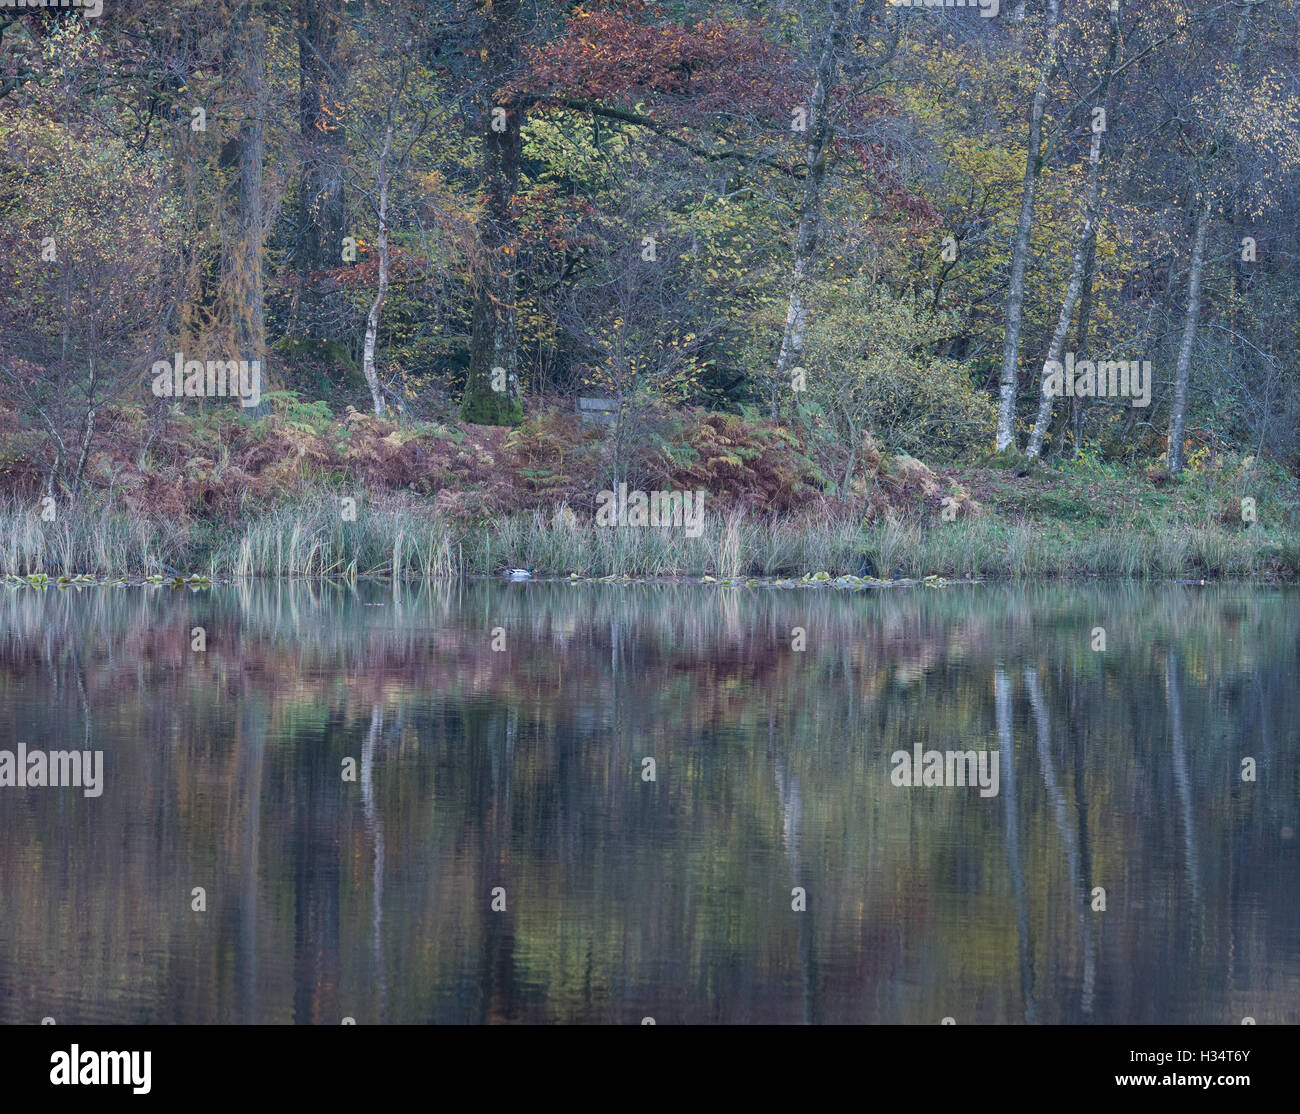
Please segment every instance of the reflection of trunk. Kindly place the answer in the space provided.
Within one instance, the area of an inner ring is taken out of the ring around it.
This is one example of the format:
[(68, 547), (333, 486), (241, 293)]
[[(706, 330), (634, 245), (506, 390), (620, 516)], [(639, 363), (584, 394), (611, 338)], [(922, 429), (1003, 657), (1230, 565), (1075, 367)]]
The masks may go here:
[[(1088, 896), (1088, 916), (1092, 915), (1091, 904), (1093, 877), (1088, 829), (1088, 815), (1085, 800), (1085, 776), (1084, 747), (1076, 734), (1072, 739), (1072, 749), (1074, 761), (1074, 800), (1079, 836), (1080, 867), (1081, 875), (1089, 889)], [(1098, 934), (1091, 930), (1088, 938), (1089, 948), (1085, 955), (1084, 979), (1082, 989), (1082, 1007), (1084, 1014), (1091, 1014), (1095, 989)]]
[(258, 995), (258, 898), (261, 794), (268, 714), (263, 704), (244, 692), (239, 741), (239, 778), (237, 799), (242, 802), (241, 823), (236, 835), (240, 848), (239, 876), (242, 882), (239, 906), (237, 965), (241, 980), (240, 1003), (242, 1016), (237, 1020), (246, 1025), (260, 1022)]
[(379, 190), (377, 243), (378, 253), (378, 288), (368, 314), (363, 353), (363, 372), (372, 397), (375, 414), (383, 416), (386, 406), (375, 365), (375, 352), (380, 319), (389, 284), (388, 215), (390, 176), (388, 162), (394, 130), (391, 110), (387, 118), (384, 142), (380, 153), (376, 172)]
[(1004, 823), (1006, 834), (1008, 866), (1015, 892), (1017, 918), (1019, 969), (1025, 1021), (1033, 1024), (1037, 1018), (1033, 984), (1033, 965), (1029, 926), (1026, 885), (1020, 854), (1017, 804), (1015, 793), (1015, 761), (1011, 680), (1000, 665), (995, 672), (995, 706), (996, 726), (999, 743), (999, 766), (1000, 790), (1004, 799)]
[(781, 807), (783, 841), (787, 855), (793, 864), (798, 862), (800, 838), (802, 827), (802, 807), (799, 780), (786, 772), (782, 761), (778, 760), (775, 765), (774, 772)]
[(1191, 802), (1191, 792), (1183, 727), (1179, 667), (1176, 653), (1171, 649), (1167, 655), (1167, 695), (1170, 723), (1173, 770), (1178, 793), (1183, 825), (1185, 867), (1190, 884), (1193, 908), (1200, 910), (1199, 871)]
[(996, 447), (999, 452), (1014, 444), (1018, 364), (1027, 265), (1042, 144), (1042, 123), (1050, 84), (1056, 68), (1057, 44), (1061, 27), (1059, 19), (1059, 0), (1047, 0), (1047, 37), (1031, 110), (1029, 135), (1020, 211), (1012, 242), (1011, 272), (1009, 281), (1003, 359), (1000, 380), (1000, 395)]
[[(496, 0), (490, 5), (484, 39), (490, 69), (485, 79), (488, 92), (480, 106), (483, 125), (481, 177), (485, 208), (480, 237), (481, 260), (475, 279), (470, 359), (461, 414), (467, 422), (500, 425), (514, 424), (523, 417), (518, 391), (517, 263), (512, 200), (517, 190), (522, 152), (520, 104), (497, 104), (490, 99), (508, 82), (517, 63), (521, 33), (519, 0)], [(498, 380), (494, 391), (494, 369), (499, 369)]]
[[(809, 894), (805, 911), (798, 914), (801, 982), (802, 1024), (814, 1025), (819, 1023), (817, 984), (817, 968), (814, 949), (815, 937), (813, 918), (815, 914), (817, 900), (820, 895)], [(800, 882), (809, 890), (807, 867), (804, 863)]]
[[(1083, 224), (1073, 259), (1071, 276), (1048, 352), (1047, 362), (1061, 362), (1070, 321), (1084, 289), (1085, 277), (1090, 271), (1089, 262), (1094, 253), (1099, 215), (1100, 189), (1100, 171), (1106, 131), (1093, 134), (1085, 195)], [(1041, 377), (1039, 408), (1026, 450), (1028, 456), (1034, 458), (1039, 456), (1051, 420), (1054, 396), (1049, 392), (1047, 375), (1045, 369)], [(1118, 46), (1118, 11), (1112, 11), (1109, 49), (1106, 67), (1100, 85), (1099, 104), (1106, 107)]]
[(304, 147), (295, 262), (300, 275), (340, 265), (345, 216), (343, 176), (347, 153), (343, 118), (344, 80), (338, 48), (340, 16), (340, 0), (300, 0), (298, 13), (299, 57), (299, 125)]
[(1068, 822), (1064, 795), (1058, 784), (1051, 748), (1049, 715), (1036, 670), (1027, 668), (1024, 675), (1036, 726), (1037, 751), (1047, 792), (1066, 853), (1067, 870), (1072, 896), (1072, 903), (1083, 947), (1084, 967), (1082, 982), (1083, 1013), (1090, 1012), (1095, 973), (1095, 942), (1090, 911), (1090, 887), (1081, 865), (1078, 841), (1074, 827)]
[(777, 417), (777, 399), (781, 384), (789, 379), (802, 354), (808, 314), (807, 287), (817, 255), (826, 165), (834, 135), (829, 99), (836, 80), (840, 53), (843, 48), (847, 0), (831, 0), (827, 35), (818, 64), (807, 124), (806, 171), (798, 212), (799, 220), (794, 259), (793, 278), (782, 342), (771, 392), (770, 411), (773, 418)]
[(482, 956), (480, 972), (480, 993), (482, 1005), (477, 1021), (481, 1023), (507, 1022), (515, 1020), (516, 1012), (513, 993), (515, 985), (514, 958), (513, 902), (517, 895), (508, 894), (506, 912), (487, 912), (483, 933)]
[[(785, 761), (775, 756), (776, 744), (775, 713), (769, 704), (767, 758), (772, 762), (781, 813), (783, 842), (790, 867), (791, 885), (809, 889), (809, 866), (800, 856), (803, 811), (799, 780), (788, 770)], [(814, 903), (810, 894), (804, 912), (798, 914), (798, 947), (800, 959), (802, 1022), (807, 1025), (819, 1023), (819, 1000), (814, 946), (815, 938), (813, 919)]]
[(337, 758), (324, 747), (310, 746), (301, 749), (292, 809), (290, 853), (294, 880), (294, 1023), (299, 1024), (338, 1023), (341, 1015), (352, 1011), (339, 1009), (340, 953), (340, 859), (337, 810), (339, 767)]
[[(513, 775), (514, 734), (517, 727), (517, 708), (509, 704), (466, 713), (466, 740), (480, 756), (486, 755), (489, 760), (485, 768), (480, 761), (474, 777), (473, 801), (479, 820), (477, 837), (476, 898), (482, 911), (478, 988), (473, 1017), (476, 1023), (504, 1022), (516, 1019), (514, 952), (515, 946), (514, 913), (521, 896), (515, 884), (511, 864), (512, 817), (508, 797)], [(498, 886), (505, 890), (505, 911), (492, 910), (492, 892)]]
[[(791, 885), (805, 888), (807, 902), (805, 910), (798, 914), (798, 947), (800, 956), (802, 1019), (804, 1024), (816, 1024), (818, 1020), (818, 1003), (814, 946), (814, 901), (809, 883), (810, 865), (800, 855), (802, 828), (802, 802), (798, 778), (789, 772), (781, 759), (775, 759), (774, 772), (782, 818), (782, 837), (791, 872)], [(774, 720), (769, 718), (769, 755), (774, 747)]]
[(1199, 316), (1203, 268), (1210, 214), (1209, 187), (1202, 185), (1203, 195), (1199, 204), (1190, 268), (1187, 306), (1176, 366), (1175, 385), (1168, 438), (1167, 465), (1170, 475), (1178, 475), (1182, 471), (1184, 460), (1183, 446), (1191, 360), (1194, 346), (1197, 321)]
[(383, 728), (383, 713), (381, 704), (375, 704), (372, 708), (371, 724), (362, 748), (360, 770), (360, 785), (366, 826), (374, 849), (374, 862), (372, 880), (373, 895), (372, 940), (372, 957), (380, 994), (380, 1023), (386, 1020), (386, 988), (382, 946), (382, 905), (385, 850), (383, 828), (376, 818), (373, 784), (373, 766), (375, 753)]
[[(1266, 697), (1265, 688), (1267, 683), (1271, 693), (1273, 675), (1271, 671), (1266, 674), (1256, 676), (1255, 683), (1259, 697), (1258, 702), (1259, 711), (1257, 720), (1259, 729), (1260, 747), (1260, 752), (1266, 762), (1271, 761), (1273, 753), (1273, 734), (1270, 721), (1270, 701)], [(1247, 733), (1243, 731), (1240, 737), (1245, 738)]]

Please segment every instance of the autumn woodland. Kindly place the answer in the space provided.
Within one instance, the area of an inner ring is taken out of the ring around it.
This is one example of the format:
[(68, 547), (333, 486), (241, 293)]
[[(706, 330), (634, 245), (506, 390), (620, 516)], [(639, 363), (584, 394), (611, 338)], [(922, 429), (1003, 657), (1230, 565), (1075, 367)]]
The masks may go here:
[[(110, 1047), (156, 1050), (156, 1093), (348, 1098), (522, 1085), (554, 1101), (641, 1090), (741, 1107), (737, 1080), (796, 1096), (806, 1091), (796, 1025), (875, 1025), (833, 1056), (817, 1031), (813, 1086), (868, 1064), (908, 1098), (986, 1102), (1008, 1093), (1112, 1096), (1136, 1049), (1257, 1051), (1253, 1060), (1169, 1067), (1294, 1088), (1294, 1052), (1266, 1044), (1300, 1009), (1300, 0), (112, 0), (0, 3), (0, 1023), (9, 1049), (83, 1024)], [(493, 1024), (641, 1026), (596, 1058), (586, 1029), (577, 1074), (557, 1055), (559, 1036), (418, 1029)], [(747, 1025), (732, 1056), (703, 1072), (694, 1025)], [(6, 1085), (56, 1086), (35, 1046), (1, 1063)]]
[[(1300, 62), (1300, 10), (1293, 0), (1019, 0), (939, 7), (877, 0), (756, 0), (752, 3), (337, 0), (116, 0), (103, 6), (0, 9), (0, 561), (6, 574), (157, 575), (166, 567), (212, 575), (493, 573), (506, 561), (556, 574), (771, 576), (901, 570), (911, 575), (1127, 575), (1295, 578), (1300, 451)], [(703, 491), (710, 502), (705, 540), (612, 539), (592, 527), (597, 494), (623, 483), (642, 490)]]

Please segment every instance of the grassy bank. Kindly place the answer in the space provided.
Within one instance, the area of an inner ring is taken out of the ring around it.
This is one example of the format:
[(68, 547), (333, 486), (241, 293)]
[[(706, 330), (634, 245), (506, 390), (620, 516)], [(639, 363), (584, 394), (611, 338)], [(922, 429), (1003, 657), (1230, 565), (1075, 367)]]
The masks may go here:
[[(507, 567), (535, 567), (539, 576), (798, 577), (812, 573), (998, 578), (1090, 577), (1300, 581), (1300, 477), (1281, 464), (1228, 450), (1196, 453), (1178, 480), (1160, 471), (1160, 460), (1038, 462), (1007, 456), (935, 469), (864, 436), (849, 476), (778, 421), (701, 411), (649, 413), (628, 446), (558, 409), (541, 409), (516, 430), (460, 424), (399, 424), (350, 411), (340, 420), (321, 404), (302, 404), (285, 395), (268, 417), (247, 422), (226, 414), (166, 416), (147, 454), (135, 450), (142, 415), (124, 409), (90, 461), (81, 497), (42, 500), (38, 458), (15, 442), (0, 462), (8, 494), (0, 496), (0, 574), (115, 577), (200, 573), (215, 579), (491, 575)], [(597, 493), (612, 486), (616, 474), (643, 491), (705, 491), (702, 529), (597, 526)]]
[(1047, 577), (1194, 578), (1279, 581), (1300, 580), (1300, 553), (1295, 532), (1255, 524), (1246, 530), (1209, 518), (1199, 522), (1012, 520), (993, 513), (951, 522), (889, 519), (869, 525), (847, 520), (770, 520), (739, 510), (706, 515), (699, 537), (687, 537), (680, 528), (606, 528), (566, 508), (495, 517), (475, 526), (437, 512), (432, 501), (413, 496), (379, 495), (360, 501), (354, 522), (343, 519), (338, 497), (317, 493), (266, 509), (220, 530), (210, 526), (188, 531), (105, 507), (88, 506), (64, 510), (55, 522), (43, 522), (31, 507), (12, 501), (0, 507), (0, 574), (145, 575), (174, 571), (202, 573), (216, 579), (270, 577), (446, 577), (493, 574), (508, 566), (535, 567), (539, 576), (710, 576), (720, 578), (862, 573), (868, 560), (878, 575), (1029, 579)]

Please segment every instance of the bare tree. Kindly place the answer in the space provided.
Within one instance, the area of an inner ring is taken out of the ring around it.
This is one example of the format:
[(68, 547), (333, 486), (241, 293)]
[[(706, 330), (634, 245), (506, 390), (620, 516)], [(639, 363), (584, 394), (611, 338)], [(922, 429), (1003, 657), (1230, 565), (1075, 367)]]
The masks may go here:
[(225, 300), (233, 333), (233, 344), (240, 360), (263, 362), (266, 353), (263, 272), (268, 209), (264, 167), (269, 96), (267, 82), (267, 28), (261, 6), (250, 2), (243, 5), (238, 14), (237, 80), (241, 102), (242, 120), (233, 146), (236, 169), (236, 195), (233, 223), (226, 244), (223, 271)]
[(497, 100), (518, 67), (523, 31), (520, 0), (491, 0), (484, 21), (483, 40), (487, 70), (478, 105), (482, 140), (480, 176), (486, 211), (481, 231), (481, 265), (474, 281), (470, 359), (461, 411), (466, 420), (486, 424), (511, 424), (523, 416), (518, 387), (518, 352), (516, 236), (510, 203), (518, 188), (522, 149), (521, 126), (522, 104)]
[(1047, 0), (1046, 17), (1046, 39), (1039, 63), (1036, 87), (1030, 113), (1030, 123), (1020, 209), (1012, 240), (1012, 250), (1000, 384), (996, 446), (998, 453), (1014, 445), (1020, 338), (1022, 328), (1026, 273), (1032, 228), (1038, 175), (1042, 166), (1043, 120), (1050, 85), (1058, 63), (1058, 43), (1062, 28), (1059, 13), (1059, 0)]
[[(1167, 453), (1167, 467), (1170, 475), (1179, 476), (1184, 466), (1184, 443), (1191, 363), (1201, 309), (1202, 285), (1208, 235), (1213, 209), (1214, 190), (1211, 175), (1213, 165), (1228, 147), (1226, 108), (1221, 110), (1208, 142), (1196, 152), (1195, 162), (1198, 176), (1196, 192), (1196, 221), (1189, 267), (1188, 296), (1175, 372), (1174, 394), (1171, 406)], [(1232, 79), (1239, 84), (1253, 7), (1268, 0), (1251, 0), (1240, 7), (1232, 56)]]
[(803, 351), (808, 314), (807, 287), (818, 250), (822, 210), (822, 198), (828, 159), (835, 134), (831, 97), (846, 39), (846, 23), (849, 5), (848, 0), (830, 0), (828, 17), (806, 119), (805, 170), (802, 192), (797, 211), (798, 227), (794, 253), (792, 281), (782, 342), (771, 387), (770, 409), (772, 417), (776, 417), (778, 392), (781, 383), (788, 380)]
[(298, 209), (298, 227), (294, 258), (300, 273), (305, 274), (339, 264), (345, 227), (344, 173), (347, 156), (345, 120), (345, 96), (348, 60), (340, 42), (342, 35), (342, 10), (340, 0), (298, 0), (296, 31), (299, 45), (299, 127), (304, 148)]
[(356, 70), (368, 81), (386, 81), (377, 114), (360, 116), (354, 140), (360, 155), (354, 162), (356, 173), (351, 185), (352, 192), (367, 203), (376, 228), (377, 286), (367, 314), (363, 346), (362, 368), (376, 416), (386, 414), (388, 407), (378, 373), (377, 348), (382, 315), (392, 279), (391, 237), (395, 191), (410, 169), (434, 116), (429, 103), (420, 103), (412, 83), (415, 65), (410, 55), (399, 48), (411, 31), (401, 15), (379, 26), (369, 41), (370, 56)]
[[(1060, 362), (1071, 319), (1083, 293), (1091, 262), (1094, 258), (1100, 207), (1102, 157), (1108, 133), (1107, 111), (1109, 107), (1109, 95), (1119, 44), (1119, 4), (1110, 9), (1110, 30), (1107, 60), (1100, 84), (1101, 129), (1094, 132), (1089, 154), (1089, 166), (1086, 180), (1083, 221), (1073, 258), (1071, 275), (1047, 356), (1047, 362)], [(1044, 440), (1051, 421), (1054, 395), (1050, 392), (1048, 376), (1044, 373), (1041, 378), (1038, 413), (1026, 448), (1027, 457), (1036, 458), (1040, 456)]]

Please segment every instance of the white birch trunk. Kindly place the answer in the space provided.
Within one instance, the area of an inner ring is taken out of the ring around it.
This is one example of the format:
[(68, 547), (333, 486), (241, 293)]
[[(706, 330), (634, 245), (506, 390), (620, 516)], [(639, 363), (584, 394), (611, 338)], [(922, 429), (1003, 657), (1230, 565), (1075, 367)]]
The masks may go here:
[[(1084, 219), (1072, 263), (1071, 277), (1045, 363), (1061, 361), (1070, 322), (1082, 294), (1089, 263), (1095, 244), (1100, 207), (1100, 171), (1106, 133), (1104, 125), (1103, 130), (1093, 134), (1090, 150), (1090, 161), (1085, 192)], [(1045, 368), (1041, 373), (1039, 408), (1025, 453), (1029, 458), (1038, 458), (1051, 423), (1054, 397), (1048, 390), (1048, 377)], [(1118, 11), (1112, 11), (1110, 23), (1110, 39), (1106, 69), (1101, 82), (1098, 98), (1104, 111), (1108, 107), (1109, 93), (1118, 46)]]
[(1176, 367), (1174, 397), (1172, 405), (1168, 441), (1167, 462), (1169, 474), (1176, 476), (1180, 474), (1184, 465), (1183, 446), (1191, 360), (1200, 308), (1203, 268), (1211, 206), (1208, 187), (1200, 202), (1190, 268), (1188, 300)]
[(1027, 265), (1035, 201), (1036, 186), (1042, 143), (1042, 122), (1051, 78), (1056, 66), (1057, 45), (1060, 33), (1059, 0), (1047, 0), (1047, 40), (1032, 107), (1021, 206), (1012, 242), (1011, 273), (1009, 283), (1003, 358), (1000, 376), (999, 407), (995, 445), (999, 453), (1014, 443), (1018, 361)]
[(391, 146), (394, 126), (390, 115), (386, 128), (384, 144), (380, 154), (377, 173), (379, 192), (377, 245), (379, 266), (377, 291), (368, 314), (363, 353), (363, 373), (372, 396), (374, 411), (377, 416), (382, 416), (387, 409), (375, 365), (375, 352), (380, 319), (388, 288), (389, 274), (388, 231), (387, 224), (389, 181), (387, 161)]
[(783, 382), (788, 382), (793, 368), (797, 366), (803, 352), (808, 315), (806, 289), (818, 251), (823, 189), (829, 150), (834, 138), (834, 127), (830, 117), (829, 98), (837, 76), (839, 53), (843, 45), (847, 0), (832, 0), (826, 40), (818, 63), (807, 128), (806, 171), (800, 205), (792, 282), (782, 342), (772, 383), (770, 413), (776, 418), (778, 393)]

